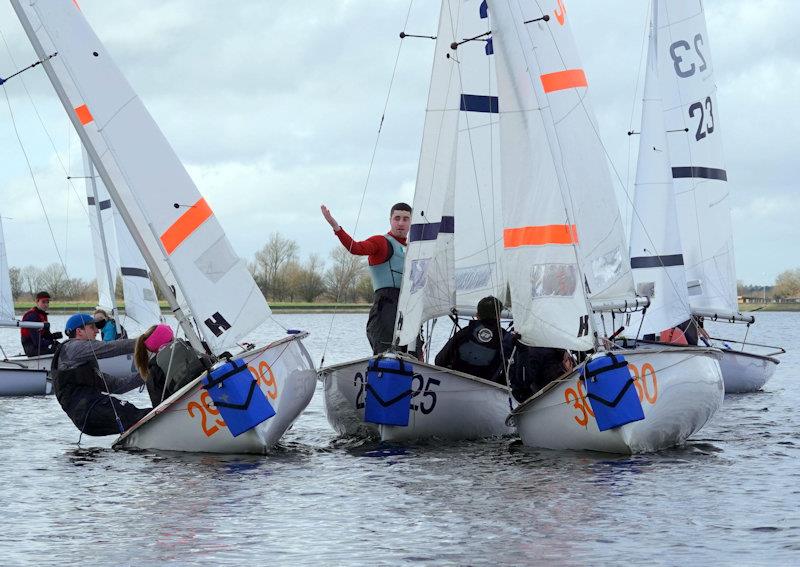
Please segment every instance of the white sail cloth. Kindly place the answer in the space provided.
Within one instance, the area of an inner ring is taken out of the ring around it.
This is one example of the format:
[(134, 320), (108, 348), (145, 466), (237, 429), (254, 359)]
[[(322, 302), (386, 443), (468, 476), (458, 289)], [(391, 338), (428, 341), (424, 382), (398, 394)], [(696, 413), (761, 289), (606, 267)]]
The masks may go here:
[(499, 175), (499, 163), (497, 123), (497, 97), (492, 94), (494, 85), (491, 42), (468, 42), (453, 50), (450, 44), (489, 31), (485, 3), (481, 0), (444, 0), (442, 4), (413, 207), (413, 213), (399, 306), (397, 337), (403, 346), (416, 338), (420, 324), (426, 320), (447, 314), (454, 308), (473, 312), (479, 300), (488, 295), (503, 298), (505, 286), (500, 259), (500, 228)]
[(632, 314), (626, 329), (627, 336), (635, 336), (640, 329), (643, 334), (660, 332), (689, 319), (691, 315), (687, 293), (686, 278), (669, 157), (659, 82), (657, 26), (658, 0), (654, 0), (644, 90), (639, 150), (635, 184), (634, 213), (631, 222), (630, 251), (631, 264), (638, 293), (650, 298), (650, 304), (642, 321), (640, 313)]
[(677, 208), (689, 288), (689, 298), (693, 310), (712, 311), (721, 315), (737, 314), (736, 282), (727, 174), (725, 167), (713, 69), (702, 3), (698, 0), (670, 0), (660, 2), (658, 17), (658, 46), (659, 72), (664, 109), (664, 121), (668, 132), (669, 154), (677, 197)]
[(115, 65), (73, 1), (11, 1), (40, 59), (57, 52), (57, 56), (43, 63), (62, 101), (73, 120), (99, 174), (108, 182), (114, 203), (130, 217), (129, 229), (140, 238), (152, 270), (158, 270), (167, 285), (174, 286), (178, 296), (178, 306), (194, 319), (201, 334), (214, 353), (226, 350), (267, 319), (269, 307), (242, 260), (234, 252), (219, 223), (143, 104)]
[(0, 218), (0, 320), (11, 320), (15, 319), (14, 304), (9, 272), (9, 268), (6, 250), (2, 218)]
[[(106, 186), (96, 173), (85, 151), (83, 155), (90, 223), (98, 285), (99, 305), (107, 310), (115, 307), (114, 295), (115, 291), (109, 288), (115, 286), (117, 275), (121, 276), (126, 316), (145, 328), (161, 321), (160, 307), (146, 264), (122, 220), (112, 204)], [(106, 245), (104, 251), (98, 224), (98, 207)]]
[(515, 328), (526, 344), (584, 350), (593, 348), (593, 323), (587, 300), (622, 301), (635, 295), (622, 224), (595, 119), (587, 97), (587, 83), (570, 30), (566, 8), (560, 0), (523, 4), (499, 0), (488, 2), (497, 67), (502, 163), (502, 194), (504, 218), (505, 267), (511, 290)]

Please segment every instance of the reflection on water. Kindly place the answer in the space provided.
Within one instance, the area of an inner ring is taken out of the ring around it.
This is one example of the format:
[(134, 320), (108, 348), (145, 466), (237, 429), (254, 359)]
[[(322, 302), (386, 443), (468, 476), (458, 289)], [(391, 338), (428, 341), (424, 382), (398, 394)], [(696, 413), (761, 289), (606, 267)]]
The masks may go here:
[[(324, 417), (320, 388), (311, 404), (272, 455), (265, 457), (112, 451), (112, 438), (84, 438), (77, 448), (78, 433), (51, 397), (0, 400), (1, 471), (6, 522), (0, 536), (4, 565), (48, 563), (208, 565), (222, 563), (362, 564), (407, 562), (473, 564), (592, 564), (625, 561), (636, 563), (677, 564), (689, 563), (796, 564), (800, 557), (800, 483), (796, 375), (800, 369), (800, 341), (794, 332), (800, 321), (798, 314), (764, 313), (750, 332), (751, 341), (782, 344), (789, 350), (765, 392), (727, 397), (717, 417), (685, 446), (653, 455), (617, 456), (528, 449), (512, 438), (444, 445), (433, 443), (409, 447), (335, 438)], [(325, 351), (326, 365), (369, 354), (363, 331), (367, 315), (337, 315), (326, 349), (330, 315), (277, 315), (279, 323), (312, 331), (306, 343), (317, 364)], [(280, 324), (262, 328), (262, 340), (280, 336)], [(0, 338), (5, 349), (16, 348), (18, 336), (7, 333)], [(439, 345), (449, 332), (443, 322), (437, 329)], [(147, 394), (137, 393), (133, 398), (144, 406)], [(729, 328), (718, 324), (714, 329), (731, 335)], [(66, 319), (56, 316), (55, 328)]]

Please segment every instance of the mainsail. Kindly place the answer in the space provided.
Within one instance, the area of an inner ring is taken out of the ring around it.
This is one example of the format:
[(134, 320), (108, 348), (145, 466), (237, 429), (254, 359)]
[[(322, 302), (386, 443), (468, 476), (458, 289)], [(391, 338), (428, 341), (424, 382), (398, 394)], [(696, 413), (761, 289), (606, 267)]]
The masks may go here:
[(2, 219), (0, 217), (0, 320), (8, 321), (15, 319), (14, 304), (10, 279), (9, 270)]
[(468, 312), (473, 311), (481, 298), (488, 295), (504, 297), (505, 283), (500, 262), (499, 233), (500, 220), (499, 183), (499, 153), (492, 150), (497, 146), (497, 97), (492, 94), (494, 86), (491, 42), (468, 42), (454, 50), (450, 44), (489, 32), (486, 5), (482, 0), (444, 0), (442, 4), (413, 207), (413, 214), (398, 313), (398, 340), (403, 346), (416, 338), (419, 325), (425, 320), (447, 314), (454, 308)]
[(567, 10), (562, 0), (522, 4), (501, 0), (488, 2), (497, 67), (502, 163), (502, 194), (504, 225), (505, 267), (511, 290), (515, 329), (522, 334), (522, 341), (532, 345), (587, 350), (594, 346), (593, 331), (597, 328), (588, 302), (635, 302), (635, 293), (621, 219), (596, 123), (588, 98), (587, 82), (569, 26)]
[(728, 186), (723, 153), (715, 83), (703, 8), (701, 0), (670, 0), (659, 3), (658, 53), (660, 81), (664, 107), (664, 121), (668, 132), (669, 154), (677, 197), (678, 214), (689, 288), (689, 298), (693, 311), (728, 316), (738, 314), (733, 245)]
[(87, 195), (98, 286), (99, 306), (108, 309), (115, 308), (114, 291), (117, 276), (121, 276), (126, 316), (145, 328), (159, 322), (161, 318), (160, 308), (146, 264), (123, 222), (113, 206), (104, 184), (97, 174), (85, 150), (83, 153)]
[(633, 316), (628, 326), (628, 334), (635, 335), (641, 327), (641, 333), (656, 333), (674, 326), (690, 318), (690, 311), (686, 285), (686, 277), (680, 237), (674, 191), (658, 76), (658, 0), (654, 0), (644, 90), (639, 150), (635, 184), (634, 213), (631, 222), (630, 248), (631, 264), (638, 293), (651, 298), (651, 302), (642, 321)]
[(224, 352), (266, 320), (270, 312), (267, 303), (242, 260), (234, 252), (218, 221), (139, 98), (122, 75), (82, 15), (76, 1), (28, 1), (10, 0), (40, 60), (57, 52), (55, 57), (42, 63), (100, 176), (106, 184), (112, 199), (143, 254), (153, 275), (195, 346), (200, 346), (186, 316), (194, 320), (200, 333), (213, 353)]

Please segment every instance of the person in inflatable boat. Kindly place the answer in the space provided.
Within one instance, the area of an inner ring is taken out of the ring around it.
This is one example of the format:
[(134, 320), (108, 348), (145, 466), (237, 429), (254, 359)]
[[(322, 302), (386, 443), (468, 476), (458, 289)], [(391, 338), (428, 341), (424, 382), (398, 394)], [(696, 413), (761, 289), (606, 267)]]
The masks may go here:
[(69, 339), (56, 347), (50, 374), (55, 395), (62, 408), (81, 432), (93, 436), (120, 434), (150, 412), (149, 408), (141, 409), (130, 403), (111, 395), (113, 393), (125, 393), (143, 385), (138, 373), (127, 373), (123, 375), (112, 375), (100, 371), (98, 360), (133, 353), (135, 340), (127, 339), (104, 342), (95, 340), (98, 333), (98, 327), (91, 314), (73, 314), (67, 321), (64, 329)]
[(196, 352), (187, 341), (175, 337), (169, 325), (159, 324), (151, 327), (137, 339), (134, 352), (134, 361), (141, 377), (145, 381), (153, 408), (192, 381), (210, 367), (212, 362), (209, 356)]

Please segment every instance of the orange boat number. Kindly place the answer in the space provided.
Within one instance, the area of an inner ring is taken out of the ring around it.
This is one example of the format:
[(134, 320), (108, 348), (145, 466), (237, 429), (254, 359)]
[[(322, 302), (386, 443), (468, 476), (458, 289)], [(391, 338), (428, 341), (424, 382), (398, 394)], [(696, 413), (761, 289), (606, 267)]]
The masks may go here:
[(253, 366), (247, 366), (256, 379), (260, 386), (262, 383), (267, 389), (266, 395), (272, 400), (276, 399), (278, 395), (278, 389), (276, 380), (273, 372), (269, 364), (265, 361), (260, 361), (257, 369)]
[[(644, 363), (639, 369), (635, 364), (628, 363), (629, 367), (640, 402), (655, 405), (658, 398), (658, 384), (655, 368), (649, 363)], [(573, 417), (577, 424), (583, 427), (587, 425), (590, 417), (595, 417), (584, 391), (583, 380), (578, 380), (576, 388), (567, 388), (565, 392), (565, 401), (579, 413)]]

